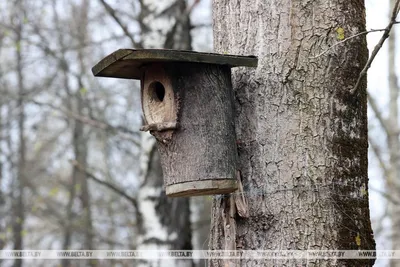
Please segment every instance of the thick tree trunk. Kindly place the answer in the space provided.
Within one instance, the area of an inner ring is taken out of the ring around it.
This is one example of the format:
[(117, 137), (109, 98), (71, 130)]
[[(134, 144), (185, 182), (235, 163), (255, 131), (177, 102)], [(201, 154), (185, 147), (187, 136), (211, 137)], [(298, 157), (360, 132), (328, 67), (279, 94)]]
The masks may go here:
[[(141, 171), (140, 178), (141, 184), (138, 195), (139, 219), (138, 217), (139, 232), (137, 249), (183, 249), (188, 250), (192, 249), (191, 238), (189, 198), (167, 198), (163, 189), (163, 182), (161, 166), (159, 155), (157, 151), (155, 138), (148, 133), (142, 133), (141, 144), (140, 167)], [(185, 0), (171, 0), (161, 1), (147, 0), (141, 2), (141, 12), (140, 16), (142, 35), (142, 43), (144, 48), (165, 48), (174, 49), (191, 50), (190, 23)], [(138, 266), (149, 266), (153, 267), (160, 266), (171, 267), (175, 266), (188, 267), (193, 265), (192, 261), (188, 260), (162, 260), (158, 261), (142, 260)]]
[[(257, 70), (241, 68), (233, 71), (233, 83), (236, 99), (236, 130), (239, 147), (239, 165), (249, 206), (249, 218), (235, 217), (235, 222), (230, 224), (225, 210), (229, 205), (228, 198), (214, 199), (210, 248), (215, 249), (229, 248), (250, 250), (289, 249), (305, 250), (310, 249), (341, 249), (346, 250), (375, 249), (369, 216), (368, 196), (367, 155), (367, 114), (366, 79), (354, 94), (350, 93), (368, 56), (365, 37), (354, 38), (327, 51), (334, 44), (344, 38), (365, 30), (365, 13), (363, 0), (342, 1), (303, 1), (299, 0), (267, 1), (220, 0), (213, 3), (214, 17), (214, 43), (216, 52), (234, 54), (254, 54), (260, 58)], [(307, 261), (308, 266), (365, 266), (374, 264), (372, 260), (363, 261), (326, 259)], [(239, 266), (294, 266), (295, 262), (266, 260), (260, 261), (242, 260)], [(227, 240), (227, 233), (237, 224), (235, 240)], [(212, 261), (211, 266), (223, 266), (221, 261)]]

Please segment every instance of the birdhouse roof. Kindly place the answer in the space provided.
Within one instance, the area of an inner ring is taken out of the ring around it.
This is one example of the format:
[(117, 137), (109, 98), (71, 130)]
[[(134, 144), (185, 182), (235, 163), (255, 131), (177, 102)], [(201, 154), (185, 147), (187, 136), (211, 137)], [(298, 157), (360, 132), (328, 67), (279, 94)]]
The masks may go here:
[(177, 50), (159, 49), (142, 49), (138, 50), (130, 49), (119, 49), (103, 59), (92, 68), (92, 71), (95, 76), (104, 77), (109, 77), (131, 79), (140, 79), (143, 71), (142, 66), (149, 63), (162, 62), (179, 62), (198, 63), (224, 65), (231, 67), (236, 67), (240, 66), (253, 67), (257, 67), (257, 58), (254, 56), (243, 56), (209, 53), (202, 53), (198, 52)]

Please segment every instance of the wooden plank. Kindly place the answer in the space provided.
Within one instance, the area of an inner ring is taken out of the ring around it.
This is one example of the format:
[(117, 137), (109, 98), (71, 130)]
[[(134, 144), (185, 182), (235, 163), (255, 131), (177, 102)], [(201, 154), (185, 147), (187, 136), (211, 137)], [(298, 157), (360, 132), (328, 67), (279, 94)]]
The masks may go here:
[(257, 67), (258, 59), (254, 56), (244, 56), (230, 55), (211, 53), (206, 53), (178, 50), (156, 49), (144, 49), (140, 50), (128, 49), (120, 49), (109, 55), (102, 60), (92, 68), (92, 71), (95, 76), (104, 77), (109, 77), (131, 79), (140, 79), (142, 72), (142, 66), (145, 64), (157, 62), (185, 62), (226, 65), (232, 67), (237, 67), (241, 66), (250, 67)]
[(225, 180), (211, 180), (187, 182), (171, 185), (166, 186), (166, 194), (170, 197), (186, 197), (206, 195), (226, 194), (234, 192), (237, 188), (237, 180), (227, 179)]

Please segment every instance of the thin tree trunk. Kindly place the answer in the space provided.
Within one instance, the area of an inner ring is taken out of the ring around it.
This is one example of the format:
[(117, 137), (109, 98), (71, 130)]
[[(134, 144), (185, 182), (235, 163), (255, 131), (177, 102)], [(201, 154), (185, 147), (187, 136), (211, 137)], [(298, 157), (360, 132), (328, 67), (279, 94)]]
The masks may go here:
[[(87, 177), (85, 173), (74, 166), (73, 175), (76, 177), (77, 185), (79, 185), (79, 189), (78, 191), (82, 206), (82, 211), (83, 223), (82, 228), (84, 231), (84, 244), (83, 248), (89, 250), (93, 249), (92, 238), (93, 240), (93, 231), (91, 215), (90, 196), (88, 185)], [(75, 159), (78, 162), (82, 169), (87, 169), (87, 154), (88, 150), (87, 143), (88, 141), (85, 134), (84, 128), (84, 124), (76, 119), (75, 121), (73, 131), (73, 144)], [(81, 115), (84, 108), (82, 96), (77, 91), (76, 96), (77, 114)]]
[[(77, 79), (78, 88), (73, 95), (73, 102), (67, 104), (69, 109), (74, 111), (78, 116), (85, 115), (85, 110), (87, 107), (84, 99), (85, 89), (82, 78), (86, 71), (84, 63), (85, 51), (85, 46), (88, 37), (87, 28), (88, 23), (89, 1), (84, 0), (77, 5), (72, 5), (73, 12), (76, 17), (73, 25), (77, 35), (79, 46), (77, 52), (78, 62), (80, 70), (80, 75)], [(94, 231), (92, 223), (92, 217), (89, 186), (86, 174), (75, 165), (73, 168), (72, 180), (73, 182), (70, 189), (70, 197), (68, 205), (68, 213), (72, 214), (72, 204), (76, 195), (79, 197), (82, 207), (82, 229), (84, 233), (83, 249), (91, 250), (94, 249), (93, 244), (93, 237)], [(80, 168), (87, 169), (88, 145), (88, 140), (85, 131), (85, 124), (78, 120), (74, 120), (73, 125), (73, 133), (72, 144), (75, 157), (75, 161), (79, 163)], [(66, 229), (64, 244), (70, 246), (72, 230), (69, 224)], [(87, 266), (96, 266), (98, 261), (92, 260), (87, 260)], [(63, 262), (63, 266), (68, 266), (69, 262), (66, 258)], [(68, 79), (67, 69), (65, 69), (65, 77)], [(67, 88), (67, 94), (71, 96), (71, 93)], [(65, 82), (68, 88), (69, 88), (67, 79)], [(59, 42), (62, 42), (61, 37)]]
[[(142, 133), (141, 145), (140, 166), (141, 170), (140, 177), (141, 185), (138, 195), (139, 219), (138, 217), (139, 233), (137, 249), (183, 249), (188, 250), (192, 249), (189, 200), (186, 198), (167, 198), (163, 189), (163, 180), (160, 160), (156, 147), (155, 138), (147, 133)], [(141, 1), (141, 12), (140, 16), (142, 35), (142, 43), (144, 48), (165, 48), (174, 49), (191, 50), (190, 23), (185, 0), (168, 0), (166, 1)], [(139, 266), (177, 266), (188, 267), (193, 265), (192, 261), (188, 260), (165, 260), (155, 261), (147, 260), (141, 262)], [(151, 24), (145, 22), (151, 20)]]
[[(368, 53), (365, 36), (352, 39), (322, 55), (317, 56), (343, 38), (340, 33), (349, 36), (365, 31), (365, 10), (363, 1), (354, 0), (348, 1), (313, 1), (289, 0), (279, 1), (213, 0), (214, 44), (216, 52), (234, 54), (253, 54), (259, 57), (258, 69), (241, 68), (233, 71), (233, 83), (236, 99), (236, 127), (238, 143), (239, 166), (249, 207), (249, 218), (229, 215), (230, 197), (214, 199), (210, 248), (215, 249), (273, 250), (341, 249), (346, 250), (375, 249), (370, 221), (368, 204), (367, 111), (366, 79), (354, 95), (349, 92), (356, 82), (358, 75), (368, 58)], [(302, 264), (309, 266), (371, 266), (374, 260), (354, 260), (334, 259), (282, 261), (267, 260), (243, 260), (237, 266), (292, 266)], [(224, 266), (222, 261), (210, 261), (211, 266)]]
[[(66, 52), (66, 47), (64, 39), (64, 35), (62, 34), (61, 23), (59, 19), (59, 15), (57, 11), (56, 4), (56, 0), (52, 0), (52, 4), (53, 14), (54, 12), (53, 23), (58, 31), (57, 41), (60, 48), (62, 57), (60, 58), (59, 63), (63, 80), (63, 85), (67, 98), (65, 102), (68, 110), (72, 110), (72, 94), (71, 92), (68, 73), (69, 69), (66, 59), (64, 56)], [(78, 183), (78, 178), (77, 174), (78, 170), (77, 171), (76, 166), (72, 171), (71, 178), (68, 190), (68, 200), (66, 208), (66, 216), (64, 228), (62, 249), (65, 250), (71, 249), (71, 245), (72, 235), (73, 231), (72, 226), (75, 219), (73, 210), (73, 206), (76, 196), (76, 186)], [(61, 259), (61, 266), (66, 267), (70, 267), (70, 259)], [(73, 125), (73, 120), (68, 120), (69, 125)]]
[[(76, 12), (79, 16), (77, 20), (76, 29), (78, 36), (79, 47), (78, 50), (78, 57), (80, 72), (80, 76), (78, 79), (79, 90), (76, 94), (77, 114), (80, 115), (85, 115), (85, 110), (90, 108), (85, 99), (86, 90), (82, 80), (85, 74), (87, 69), (85, 65), (85, 47), (88, 42), (89, 36), (87, 27), (89, 22), (88, 20), (90, 5), (90, 0), (83, 0), (80, 4), (76, 6)], [(81, 187), (81, 198), (84, 220), (85, 239), (84, 248), (89, 250), (93, 249), (93, 237), (94, 231), (92, 223), (92, 217), (89, 185), (87, 177), (84, 173), (81, 172), (79, 180)], [(76, 119), (75, 123), (74, 136), (74, 147), (76, 159), (83, 169), (87, 169), (88, 143), (87, 135), (84, 130), (84, 124)], [(97, 265), (97, 261), (91, 260), (87, 264), (92, 267)]]
[[(390, 158), (389, 177), (387, 177), (387, 189), (389, 195), (396, 199), (400, 199), (400, 144), (399, 135), (397, 131), (400, 127), (398, 109), (399, 94), (398, 77), (396, 71), (396, 59), (397, 55), (396, 48), (396, 31), (393, 29), (388, 40), (389, 56), (388, 66), (389, 72), (389, 117), (388, 121), (392, 132), (388, 132), (387, 144), (388, 144)], [(392, 229), (391, 233), (392, 247), (393, 250), (400, 250), (400, 236), (399, 232), (400, 226), (400, 205), (390, 202), (389, 203), (389, 213), (391, 217)], [(400, 267), (400, 260), (391, 260), (391, 267)], [(389, 2), (391, 3), (390, 7), (393, 7), (396, 1), (392, 0)]]
[[(21, 1), (19, 2), (17, 8), (20, 12), (17, 16), (18, 24), (15, 31), (16, 37), (16, 57), (17, 71), (18, 93), (17, 105), (19, 113), (18, 116), (18, 142), (19, 146), (18, 151), (17, 176), (17, 192), (15, 202), (13, 208), (14, 215), (13, 226), (14, 250), (21, 250), (24, 248), (23, 239), (23, 234), (25, 218), (25, 202), (24, 198), (25, 178), (25, 167), (26, 159), (24, 130), (25, 120), (24, 97), (25, 89), (24, 89), (23, 66), (21, 49), (22, 35), (22, 23), (24, 14)], [(22, 267), (22, 259), (16, 259), (14, 262), (14, 267)]]
[[(0, 234), (0, 250), (1, 250), (5, 247), (6, 243), (6, 239), (4, 233), (5, 233), (6, 223), (6, 213), (5, 196), (2, 189), (3, 175), (4, 170), (3, 165), (3, 159), (1, 159), (0, 162)], [(3, 136), (4, 132), (3, 131), (3, 103), (0, 103), (0, 155), (3, 155), (4, 151), (3, 150)], [(0, 259), (0, 266), (2, 266), (2, 259)]]
[[(2, 189), (3, 177), (3, 169), (4, 171), (3, 164), (3, 159), (0, 159), (0, 233), (4, 233), (5, 227), (5, 216), (6, 218), (5, 209), (5, 197)], [(5, 106), (1, 100), (0, 103), (0, 155), (4, 155), (3, 147), (4, 133), (3, 131), (4, 127), (3, 122), (4, 124), (3, 117), (3, 107)], [(4, 236), (0, 234), (0, 250), (4, 249), (5, 243), (5, 236)], [(0, 54), (3, 47), (3, 40), (4, 36), (0, 35)], [(4, 91), (5, 93), (5, 88), (0, 87), (0, 92)], [(3, 74), (2, 69), (0, 69), (0, 77)], [(1, 258), (0, 261), (0, 265), (1, 267), (2, 260)]]

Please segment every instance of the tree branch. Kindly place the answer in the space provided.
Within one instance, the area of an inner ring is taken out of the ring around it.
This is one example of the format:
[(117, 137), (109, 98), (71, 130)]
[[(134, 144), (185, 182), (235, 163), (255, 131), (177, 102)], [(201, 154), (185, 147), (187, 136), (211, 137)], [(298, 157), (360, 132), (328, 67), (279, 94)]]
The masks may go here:
[(138, 48), (142, 48), (142, 45), (134, 40), (126, 25), (125, 26), (121, 20), (120, 20), (116, 14), (115, 10), (104, 0), (100, 0), (101, 4), (103, 5), (107, 12), (114, 20), (120, 27), (125, 34), (129, 39), (134, 47)]
[(193, 10), (195, 6), (199, 4), (201, 0), (195, 0), (187, 9), (187, 14), (190, 15)]
[(130, 130), (125, 127), (121, 126), (113, 126), (107, 123), (84, 116), (75, 113), (68, 110), (66, 110), (48, 103), (43, 103), (33, 100), (31, 102), (37, 105), (43, 106), (47, 106), (53, 109), (60, 111), (66, 115), (76, 120), (91, 126), (97, 128), (107, 131), (115, 131), (117, 135), (121, 136), (122, 138), (130, 141), (136, 145), (136, 147), (140, 145), (139, 141), (135, 138), (132, 136), (137, 135), (137, 133)]
[(371, 191), (373, 191), (380, 194), (381, 196), (385, 198), (389, 201), (396, 205), (400, 205), (400, 201), (394, 198), (393, 197), (393, 196), (383, 191), (382, 191), (370, 186), (369, 189)]
[(399, 23), (395, 20), (400, 10), (400, 0), (397, 0), (393, 9), (392, 14), (390, 21), (388, 25), (385, 29), (383, 34), (377, 45), (375, 47), (362, 71), (360, 73), (358, 79), (354, 88), (350, 90), (350, 94), (354, 94), (358, 87), (362, 79), (366, 74), (376, 56), (382, 47), (385, 41), (389, 36), (389, 34), (394, 24)]
[(373, 151), (379, 162), (380, 166), (383, 170), (385, 177), (388, 177), (389, 175), (389, 171), (387, 167), (385, 162), (384, 161), (379, 148), (377, 144), (369, 137), (369, 143)]
[(368, 93), (367, 95), (370, 106), (374, 112), (376, 117), (381, 125), (382, 127), (385, 131), (387, 135), (390, 135), (392, 131), (388, 124), (387, 120), (384, 118), (376, 103), (374, 98)]
[(90, 178), (95, 181), (95, 182), (104, 186), (108, 188), (114, 192), (120, 195), (126, 199), (130, 202), (131, 202), (135, 209), (138, 210), (138, 204), (135, 198), (132, 197), (127, 194), (122, 190), (118, 188), (112, 184), (100, 179), (83, 167), (80, 163), (75, 160), (70, 160), (70, 163), (79, 170), (84, 173)]
[(378, 32), (385, 31), (386, 29), (386, 28), (384, 29), (373, 29), (366, 31), (358, 33), (354, 35), (348, 37), (334, 44), (330, 47), (319, 54), (313, 57), (309, 57), (313, 59), (314, 59), (319, 57), (323, 55), (334, 48), (335, 47), (348, 41), (354, 38), (374, 32)]

